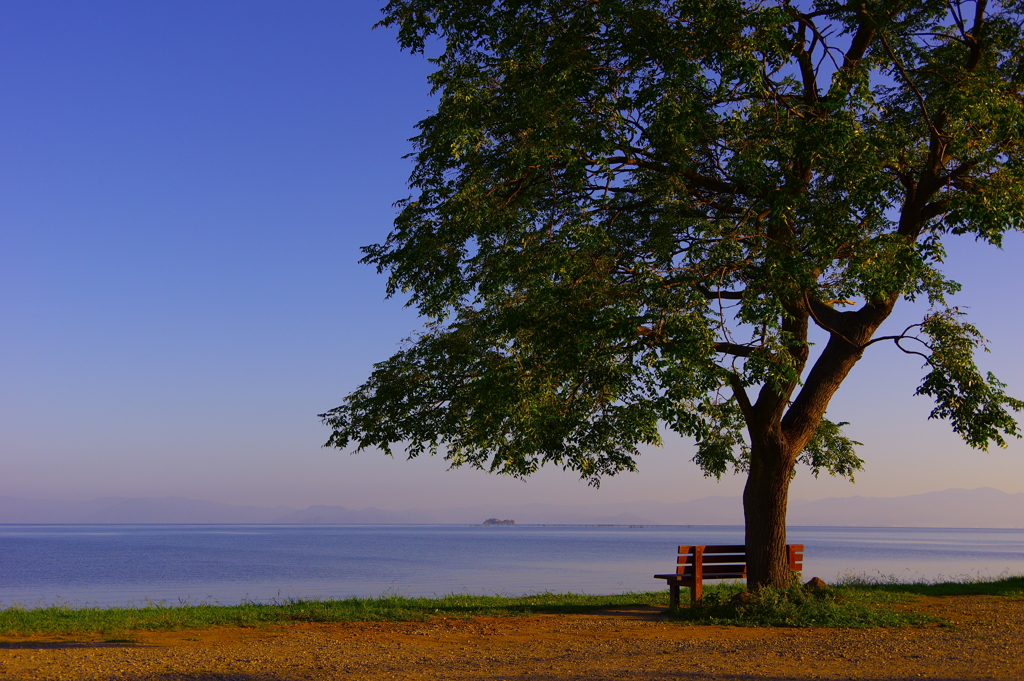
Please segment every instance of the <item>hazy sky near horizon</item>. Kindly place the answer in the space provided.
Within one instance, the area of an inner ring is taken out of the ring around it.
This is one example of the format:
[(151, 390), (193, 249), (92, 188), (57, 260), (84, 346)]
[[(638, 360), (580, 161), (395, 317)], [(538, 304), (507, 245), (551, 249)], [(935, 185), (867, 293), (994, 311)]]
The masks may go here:
[[(370, 29), (380, 16), (378, 2), (212, 1), (200, 3), (4, 1), (0, 10), (0, 495), (74, 500), (110, 496), (174, 496), (263, 505), (339, 504), (355, 508), (441, 507), (496, 502), (596, 503), (651, 498), (670, 502), (741, 491), (742, 477), (730, 476), (720, 483), (702, 478), (686, 442), (673, 439), (640, 457), (640, 473), (613, 478), (594, 491), (569, 473), (547, 469), (526, 483), (466, 469), (446, 473), (443, 460), (396, 461), (373, 452), (353, 456), (320, 447), (329, 433), (315, 415), (335, 406), (420, 323), (399, 301), (384, 301), (384, 278), (358, 262), (360, 246), (385, 239), (410, 170), (408, 137), (431, 108), (425, 59), (400, 52), (391, 31)], [(1024, 493), (1024, 446), (1016, 440), (1006, 450), (971, 451), (941, 422), (926, 420), (932, 404), (912, 394), (924, 372), (919, 360), (880, 343), (871, 349), (832, 403), (831, 418), (846, 421), (867, 465), (856, 484), (799, 473), (791, 497), (892, 496), (956, 487), (986, 487)], [(947, 271), (965, 287), (956, 300), (992, 342), (980, 365), (997, 373), (1015, 396), (1024, 396), (1024, 361), (1020, 353), (1024, 288), (1024, 237), (1014, 233), (1002, 251), (961, 238), (950, 242)], [(922, 309), (903, 304), (888, 327), (896, 331), (919, 319)]]

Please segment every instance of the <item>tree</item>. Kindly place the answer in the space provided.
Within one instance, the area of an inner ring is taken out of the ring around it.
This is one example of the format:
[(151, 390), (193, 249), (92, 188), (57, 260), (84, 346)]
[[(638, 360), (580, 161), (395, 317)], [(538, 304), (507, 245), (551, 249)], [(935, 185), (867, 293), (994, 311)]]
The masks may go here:
[[(634, 469), (638, 445), (660, 443), (659, 427), (696, 439), (696, 461), (708, 475), (746, 471), (744, 502), (749, 581), (754, 587), (788, 581), (784, 549), (787, 494), (796, 463), (848, 477), (862, 465), (852, 442), (825, 413), (832, 396), (867, 349), (884, 340), (924, 360), (927, 372), (916, 393), (934, 398), (933, 418), (944, 418), (968, 444), (982, 449), (1020, 434), (1010, 412), (1024, 408), (993, 375), (981, 376), (972, 355), (984, 339), (946, 299), (959, 288), (939, 271), (948, 235), (970, 235), (999, 247), (1004, 232), (1024, 229), (1024, 3), (947, 0), (391, 0), (381, 24), (398, 28), (399, 44), (412, 52), (439, 49), (432, 78), (438, 109), (418, 124), (411, 189), (385, 243), (365, 248), (364, 261), (389, 274), (388, 293), (404, 292), (429, 323), (338, 407), (320, 416), (333, 430), (327, 445), (441, 454), (450, 462), (523, 477), (545, 464), (560, 465), (597, 484), (602, 476)], [(896, 336), (876, 335), (899, 299), (927, 300), (930, 309), (921, 322)], [(812, 353), (811, 326), (828, 335), (823, 348)]]

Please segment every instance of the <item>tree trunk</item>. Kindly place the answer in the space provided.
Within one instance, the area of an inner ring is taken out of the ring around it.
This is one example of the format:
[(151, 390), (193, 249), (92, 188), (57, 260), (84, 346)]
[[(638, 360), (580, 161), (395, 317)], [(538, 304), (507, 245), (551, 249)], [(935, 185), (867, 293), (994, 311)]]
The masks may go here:
[[(743, 496), (748, 586), (755, 589), (764, 586), (785, 587), (791, 579), (786, 548), (786, 522), (789, 487), (797, 458), (818, 427), (832, 397), (858, 360), (878, 327), (889, 316), (897, 297), (892, 295), (885, 299), (870, 302), (856, 312), (840, 313), (819, 303), (819, 316), (826, 316), (830, 327), (830, 339), (808, 374), (798, 395), (789, 403), (796, 381), (781, 390), (770, 384), (763, 385), (756, 403), (752, 405), (738, 379), (732, 385), (745, 418), (750, 442), (749, 470)], [(797, 372), (802, 373), (808, 354), (806, 342), (809, 308), (801, 304), (793, 304), (790, 315), (783, 319), (782, 329), (799, 343), (791, 348)]]
[(757, 438), (752, 444), (750, 466), (743, 496), (748, 587), (754, 589), (764, 586), (786, 586), (791, 579), (786, 548), (786, 522), (789, 487), (795, 460), (780, 437)]

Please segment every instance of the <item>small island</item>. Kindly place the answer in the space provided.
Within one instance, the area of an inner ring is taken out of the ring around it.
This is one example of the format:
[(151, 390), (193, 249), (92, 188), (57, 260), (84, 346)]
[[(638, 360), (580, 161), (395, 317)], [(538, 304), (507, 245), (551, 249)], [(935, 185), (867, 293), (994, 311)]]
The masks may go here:
[(511, 519), (507, 519), (503, 520), (496, 518), (489, 518), (483, 522), (483, 525), (515, 525), (515, 520)]

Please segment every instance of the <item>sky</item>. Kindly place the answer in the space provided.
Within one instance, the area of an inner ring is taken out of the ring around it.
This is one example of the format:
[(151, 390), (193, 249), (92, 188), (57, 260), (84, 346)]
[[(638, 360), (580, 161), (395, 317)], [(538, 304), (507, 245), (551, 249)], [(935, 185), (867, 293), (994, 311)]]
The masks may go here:
[[(663, 448), (643, 450), (638, 473), (609, 478), (596, 490), (562, 470), (544, 470), (525, 482), (465, 469), (448, 472), (442, 459), (414, 460), (321, 448), (329, 433), (316, 415), (336, 406), (422, 322), (398, 300), (385, 300), (385, 277), (359, 262), (361, 246), (384, 240), (395, 215), (394, 201), (407, 196), (409, 137), (433, 105), (426, 80), (430, 63), (399, 51), (393, 31), (371, 28), (380, 17), (378, 2), (222, 1), (167, 3), (0, 1), (0, 496), (78, 500), (106, 497), (177, 496), (259, 506), (329, 504), (397, 509), (542, 502), (580, 504), (656, 499), (667, 502), (742, 493), (742, 476), (706, 480), (692, 462), (693, 444), (669, 436)], [(963, 445), (944, 422), (926, 420), (932, 404), (912, 394), (924, 372), (920, 360), (881, 343), (872, 347), (833, 401), (829, 418), (846, 421), (866, 466), (856, 483), (798, 473), (790, 497), (895, 496), (959, 487), (1024, 492), (1024, 445), (978, 453)], [(979, 362), (1024, 397), (1024, 359), (1019, 351), (1024, 309), (1024, 237), (1014, 233), (1000, 250), (962, 238), (950, 242), (945, 271), (965, 286), (956, 299), (991, 342)], [(919, 319), (924, 309), (902, 304), (887, 327), (892, 333)]]

